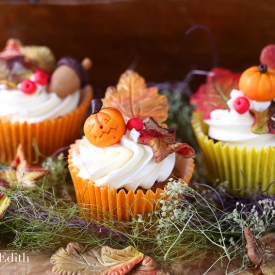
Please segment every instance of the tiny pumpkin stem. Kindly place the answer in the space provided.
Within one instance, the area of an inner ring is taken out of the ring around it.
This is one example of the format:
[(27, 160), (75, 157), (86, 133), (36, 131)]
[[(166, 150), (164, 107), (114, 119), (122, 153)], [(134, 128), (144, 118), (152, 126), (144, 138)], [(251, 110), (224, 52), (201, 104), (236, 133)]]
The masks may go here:
[(268, 68), (266, 64), (261, 64), (258, 66), (258, 70), (262, 73), (266, 73), (267, 72), (267, 68)]
[(91, 102), (91, 108), (92, 114), (94, 114), (98, 113), (101, 109), (103, 105), (103, 103), (101, 99), (93, 99)]

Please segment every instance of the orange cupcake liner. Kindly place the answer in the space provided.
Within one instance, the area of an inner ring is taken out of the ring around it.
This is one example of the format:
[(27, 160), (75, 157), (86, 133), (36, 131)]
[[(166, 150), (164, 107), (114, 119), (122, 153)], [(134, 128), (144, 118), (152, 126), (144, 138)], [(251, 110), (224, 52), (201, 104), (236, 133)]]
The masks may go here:
[(40, 152), (46, 157), (50, 155), (60, 148), (72, 144), (81, 134), (81, 128), (92, 98), (92, 90), (91, 86), (88, 86), (82, 90), (81, 100), (79, 106), (73, 111), (61, 117), (52, 120), (48, 120), (38, 123), (30, 124), (26, 122), (20, 123), (18, 122), (14, 123), (0, 118), (0, 161), (4, 163), (12, 161), (16, 154), (18, 145), (22, 144), (26, 153), (27, 161), (31, 164), (35, 159), (36, 155), (33, 146), (33, 142), (35, 142)]
[(192, 117), (192, 124), (195, 135), (201, 149), (203, 156), (203, 162), (208, 178), (214, 182), (212, 183), (228, 181), (228, 190), (236, 190), (238, 189), (252, 191), (259, 190), (264, 191), (269, 187), (269, 194), (275, 194), (275, 184), (269, 186), (275, 179), (275, 148), (270, 146), (267, 148), (262, 148), (258, 150), (254, 148), (248, 150), (244, 147), (240, 149), (235, 145), (232, 149), (226, 144), (224, 145), (220, 142), (216, 142), (207, 136), (208, 130), (208, 126), (203, 122), (201, 113), (194, 113)]
[[(109, 189), (108, 186), (96, 186), (91, 180), (83, 179), (78, 176), (79, 170), (73, 165), (72, 160), (73, 154), (78, 153), (78, 145), (81, 140), (77, 140), (75, 144), (71, 145), (71, 149), (69, 151), (69, 169), (73, 182), (75, 190), (77, 203), (84, 211), (85, 218), (90, 219), (95, 219), (99, 220), (106, 218), (121, 221), (129, 221), (133, 217), (137, 218), (140, 215), (145, 216), (146, 213), (151, 213), (156, 205), (156, 201), (162, 197), (163, 190), (158, 187), (154, 193), (150, 188), (145, 193), (141, 190), (137, 190), (135, 193), (133, 190), (127, 191), (123, 189), (117, 190), (115, 188)], [(185, 159), (182, 157), (177, 157), (177, 166), (182, 167), (180, 174), (186, 183), (188, 183), (192, 176), (194, 169), (194, 163), (193, 159)]]

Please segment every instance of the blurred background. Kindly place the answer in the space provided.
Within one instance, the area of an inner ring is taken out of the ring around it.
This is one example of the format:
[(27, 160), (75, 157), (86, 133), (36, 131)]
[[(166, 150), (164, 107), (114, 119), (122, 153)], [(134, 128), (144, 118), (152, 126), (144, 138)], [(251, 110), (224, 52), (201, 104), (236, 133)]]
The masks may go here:
[[(134, 69), (149, 82), (182, 81), (191, 69), (209, 70), (214, 66), (225, 67), (237, 71), (241, 71), (252, 65), (258, 65), (260, 51), (265, 45), (275, 43), (275, 0), (264, 0), (258, 1), (246, 0), (123, 0), (96, 1), (92, 0), (50, 0), (19, 0), (9, 1), (1, 0), (0, 5), (0, 48), (3, 49), (8, 38), (18, 38), (26, 45), (45, 45), (50, 48), (58, 59), (64, 56), (72, 56), (80, 60), (87, 56), (93, 60), (93, 67), (89, 74), (97, 96), (101, 96), (109, 85), (115, 85), (123, 72), (129, 68)], [(196, 77), (195, 83), (201, 81), (200, 77)]]

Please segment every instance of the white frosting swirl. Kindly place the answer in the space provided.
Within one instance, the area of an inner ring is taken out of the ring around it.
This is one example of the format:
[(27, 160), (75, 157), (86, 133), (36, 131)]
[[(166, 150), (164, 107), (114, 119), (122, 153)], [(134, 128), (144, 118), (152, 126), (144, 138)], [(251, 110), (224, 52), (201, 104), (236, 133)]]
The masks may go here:
[(173, 170), (175, 162), (175, 153), (171, 154), (159, 163), (156, 163), (153, 158), (153, 152), (151, 147), (137, 143), (139, 133), (134, 129), (127, 132), (121, 139), (120, 143), (104, 148), (99, 148), (94, 146), (84, 137), (80, 143), (79, 146), (80, 153), (73, 156), (73, 163), (79, 170), (79, 177), (92, 180), (98, 186), (109, 186), (109, 188), (124, 188), (128, 190), (135, 190), (139, 187), (147, 189), (151, 188), (155, 182), (163, 181), (167, 179)]
[(44, 121), (48, 119), (53, 119), (66, 114), (74, 110), (77, 106), (79, 102), (80, 96), (80, 92), (78, 91), (64, 98), (60, 98), (54, 93), (48, 93), (44, 86), (37, 84), (36, 92), (30, 95), (23, 93), (20, 89), (16, 90), (7, 90), (4, 84), (0, 86), (0, 117), (4, 117), (8, 119), (13, 123), (19, 121), (17, 122), (22, 122), (26, 121), (29, 123), (36, 123)]
[[(234, 102), (236, 98), (245, 95), (240, 91), (236, 90), (232, 90), (231, 95), (230, 93), (231, 99), (227, 103), (230, 109), (231, 110), (224, 110), (218, 109), (211, 112), (210, 115), (211, 119), (204, 120), (205, 123), (209, 125), (208, 136), (215, 140), (221, 141), (223, 145), (224, 144), (228, 144), (231, 148), (238, 145), (239, 148), (246, 147), (248, 150), (252, 148), (260, 149), (261, 147), (275, 146), (275, 135), (271, 134), (254, 134), (251, 129), (254, 120), (252, 116), (248, 111), (243, 114), (239, 114), (233, 109)], [(270, 106), (271, 102), (259, 102), (252, 100), (248, 99), (250, 103), (250, 108), (255, 110), (261, 112), (265, 110)]]

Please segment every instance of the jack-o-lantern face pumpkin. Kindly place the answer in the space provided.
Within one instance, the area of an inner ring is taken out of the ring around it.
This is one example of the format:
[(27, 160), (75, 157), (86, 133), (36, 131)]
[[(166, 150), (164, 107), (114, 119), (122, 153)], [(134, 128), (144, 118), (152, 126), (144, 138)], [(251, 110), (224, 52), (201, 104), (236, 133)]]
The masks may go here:
[(265, 64), (260, 64), (262, 65), (252, 67), (243, 72), (240, 78), (239, 83), (239, 89), (250, 99), (263, 102), (273, 100), (275, 97), (275, 70), (271, 68), (266, 66)]
[(121, 137), (126, 133), (126, 127), (123, 116), (119, 110), (115, 108), (111, 107), (101, 109), (102, 105), (102, 101), (99, 99), (92, 99), (92, 113), (86, 120), (84, 126), (84, 133), (89, 142), (95, 146), (102, 148), (110, 146), (120, 141)]

